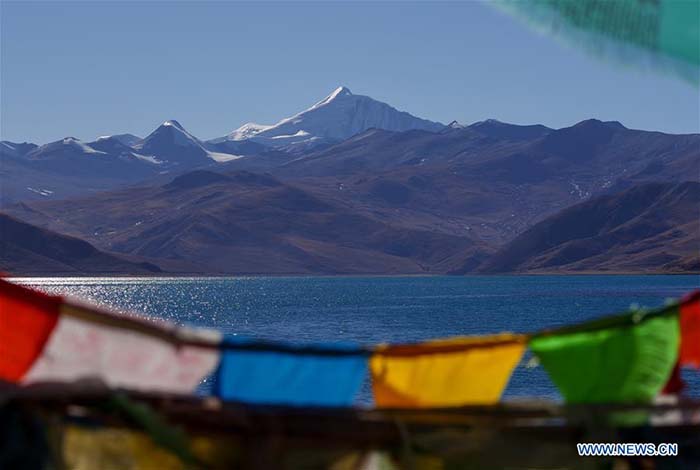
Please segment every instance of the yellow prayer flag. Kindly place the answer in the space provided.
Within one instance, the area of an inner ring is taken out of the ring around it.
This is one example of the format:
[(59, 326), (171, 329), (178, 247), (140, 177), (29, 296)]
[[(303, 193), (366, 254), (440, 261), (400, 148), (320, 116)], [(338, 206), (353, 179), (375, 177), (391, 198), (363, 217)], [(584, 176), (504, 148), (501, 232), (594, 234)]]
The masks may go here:
[(514, 368), (519, 363), (526, 346), (526, 339), (524, 335), (501, 334), (492, 336), (476, 337), (459, 337), (403, 346), (380, 346), (370, 360), (372, 383), (376, 406), (389, 407), (425, 407), (456, 406), (476, 404), (490, 404), (498, 402)]

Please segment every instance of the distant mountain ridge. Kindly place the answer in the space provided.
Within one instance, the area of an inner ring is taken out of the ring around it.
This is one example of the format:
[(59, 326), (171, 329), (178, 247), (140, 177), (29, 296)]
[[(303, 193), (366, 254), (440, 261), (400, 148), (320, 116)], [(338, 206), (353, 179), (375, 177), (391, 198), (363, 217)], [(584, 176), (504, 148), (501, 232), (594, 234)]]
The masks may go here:
[(330, 147), (310, 151), (272, 171), (281, 174), (299, 176), (334, 176), (413, 168), (422, 173), (431, 168), (451, 167), (451, 171), (459, 169), (474, 175), (510, 179), (513, 183), (524, 177), (546, 179), (556, 172), (579, 180), (592, 188), (603, 189), (619, 178), (654, 177), (654, 172), (645, 169), (653, 164), (659, 178), (674, 178), (690, 174), (697, 165), (700, 150), (700, 134), (676, 135), (627, 129), (619, 123), (589, 119), (563, 129), (550, 129), (540, 125), (524, 126), (503, 123), (491, 120), (467, 126), (451, 126), (438, 133), (417, 130), (394, 132), (378, 129), (370, 129)]
[(477, 122), (467, 127), (477, 132), (490, 137), (508, 140), (527, 140), (536, 139), (547, 135), (554, 130), (541, 124), (529, 125), (518, 125), (506, 123), (493, 119)]

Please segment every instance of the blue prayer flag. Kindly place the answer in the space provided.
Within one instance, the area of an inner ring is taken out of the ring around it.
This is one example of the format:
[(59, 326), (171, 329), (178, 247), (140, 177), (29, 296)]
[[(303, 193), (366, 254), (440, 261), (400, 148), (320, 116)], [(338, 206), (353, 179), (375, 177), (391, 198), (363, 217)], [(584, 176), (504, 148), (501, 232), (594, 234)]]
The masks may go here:
[(251, 403), (308, 406), (348, 406), (352, 404), (361, 386), (367, 372), (367, 357), (363, 355), (341, 354), (354, 349), (339, 345), (330, 346), (342, 353), (335, 355), (317, 355), (312, 352), (227, 349), (226, 345), (255, 344), (251, 341), (229, 336), (224, 339), (221, 358), (214, 385), (214, 393), (223, 399), (241, 401)]

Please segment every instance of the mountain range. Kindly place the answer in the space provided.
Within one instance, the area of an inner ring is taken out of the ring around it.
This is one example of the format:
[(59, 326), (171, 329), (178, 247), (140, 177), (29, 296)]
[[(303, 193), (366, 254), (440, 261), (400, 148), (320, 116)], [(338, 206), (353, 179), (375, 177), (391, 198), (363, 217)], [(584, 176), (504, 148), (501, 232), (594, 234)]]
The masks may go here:
[[(315, 105), (274, 125), (246, 124), (225, 137), (200, 141), (175, 120), (167, 120), (144, 138), (128, 134), (105, 136), (88, 143), (71, 137), (47, 144), (0, 142), (0, 202), (5, 212), (49, 237), (75, 236), (109, 256), (173, 273), (222, 274), (370, 273), (374, 274), (546, 272), (680, 272), (698, 270), (700, 239), (698, 227), (700, 164), (700, 134), (677, 135), (629, 129), (618, 122), (589, 119), (558, 130), (541, 125), (516, 125), (490, 119), (465, 126), (454, 121), (447, 125), (421, 119), (341, 86)], [(13, 246), (13, 230), (2, 248)]]
[(352, 94), (347, 87), (338, 87), (334, 92), (308, 109), (270, 126), (248, 123), (225, 137), (203, 141), (192, 135), (177, 120), (166, 120), (144, 139), (131, 134), (103, 136), (92, 142), (84, 142), (71, 136), (45, 145), (0, 141), (0, 181), (3, 187), (0, 196), (0, 205), (7, 205), (17, 201), (48, 198), (61, 198), (113, 188), (146, 180), (156, 175), (169, 174), (252, 156), (259, 157), (244, 164), (256, 168), (274, 166), (289, 159), (291, 155), (338, 142), (357, 133), (372, 128), (400, 131), (412, 129), (441, 130), (444, 125), (415, 117), (369, 97)]

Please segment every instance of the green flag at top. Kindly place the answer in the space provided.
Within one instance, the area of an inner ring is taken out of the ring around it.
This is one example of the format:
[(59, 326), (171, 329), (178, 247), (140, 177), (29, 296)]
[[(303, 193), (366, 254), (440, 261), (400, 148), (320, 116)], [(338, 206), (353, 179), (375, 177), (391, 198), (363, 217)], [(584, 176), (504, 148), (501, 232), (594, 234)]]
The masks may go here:
[(634, 313), (627, 317), (628, 322), (618, 320), (617, 324), (629, 323), (626, 325), (540, 336), (531, 340), (530, 346), (568, 403), (608, 403), (618, 402), (633, 403), (648, 402), (656, 396), (666, 383), (677, 360), (680, 334), (677, 314), (658, 316), (634, 324)]
[(700, 1), (696, 0), (498, 0), (492, 4), (526, 19), (538, 30), (564, 38), (577, 46), (622, 63), (646, 63), (650, 68), (672, 72), (695, 84), (700, 83)]

